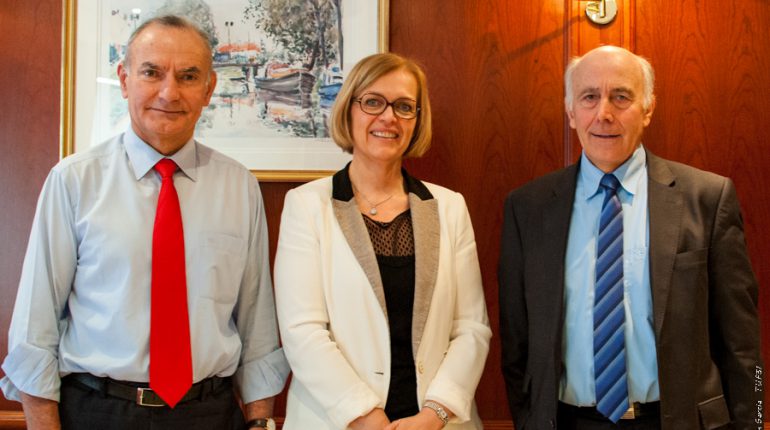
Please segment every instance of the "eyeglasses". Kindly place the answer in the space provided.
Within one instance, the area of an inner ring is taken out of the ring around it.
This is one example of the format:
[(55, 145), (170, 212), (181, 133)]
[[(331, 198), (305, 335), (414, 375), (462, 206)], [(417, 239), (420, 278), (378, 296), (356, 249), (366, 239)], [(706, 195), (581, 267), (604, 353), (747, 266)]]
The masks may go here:
[(386, 110), (388, 106), (391, 106), (395, 115), (404, 119), (414, 119), (417, 115), (420, 109), (417, 105), (417, 101), (406, 98), (400, 98), (390, 102), (382, 95), (375, 93), (367, 93), (362, 96), (352, 101), (359, 103), (362, 111), (370, 115), (380, 115)]

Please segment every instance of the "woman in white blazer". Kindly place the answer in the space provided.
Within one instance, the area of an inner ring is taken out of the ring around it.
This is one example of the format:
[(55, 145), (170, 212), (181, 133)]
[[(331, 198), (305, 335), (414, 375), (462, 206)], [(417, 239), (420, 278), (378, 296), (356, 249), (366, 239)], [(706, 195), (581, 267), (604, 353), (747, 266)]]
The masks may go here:
[(338, 145), (352, 154), (352, 161), (334, 176), (314, 181), (290, 191), (286, 196), (275, 265), (276, 300), (283, 347), (294, 374), (287, 400), (286, 430), (482, 429), (473, 399), (484, 366), (491, 337), (472, 226), (463, 196), (450, 190), (414, 179), (402, 167), (402, 158), (421, 156), (430, 147), (431, 115), (424, 73), (414, 62), (390, 53), (367, 57), (353, 68), (339, 93), (331, 114), (331, 136)]

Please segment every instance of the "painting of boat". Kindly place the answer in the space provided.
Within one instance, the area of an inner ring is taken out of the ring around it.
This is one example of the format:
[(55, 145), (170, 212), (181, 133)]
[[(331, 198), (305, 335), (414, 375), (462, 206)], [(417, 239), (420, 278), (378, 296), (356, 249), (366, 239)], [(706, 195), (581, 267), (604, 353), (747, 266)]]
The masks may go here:
[(288, 95), (305, 95), (310, 94), (315, 83), (315, 76), (306, 70), (298, 69), (290, 69), (286, 70), (279, 70), (273, 71), (266, 77), (254, 77), (254, 83), (255, 87), (262, 90), (267, 90)]

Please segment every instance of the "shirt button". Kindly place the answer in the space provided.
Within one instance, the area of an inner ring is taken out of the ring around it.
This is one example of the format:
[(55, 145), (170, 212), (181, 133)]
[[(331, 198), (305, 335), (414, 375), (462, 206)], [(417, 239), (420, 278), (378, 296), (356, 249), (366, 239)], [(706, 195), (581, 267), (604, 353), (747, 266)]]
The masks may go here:
[(420, 374), (424, 373), (424, 367), (423, 362), (419, 362), (418, 365), (418, 371)]
[(624, 280), (624, 286), (629, 287), (631, 286), (631, 282), (628, 280)]

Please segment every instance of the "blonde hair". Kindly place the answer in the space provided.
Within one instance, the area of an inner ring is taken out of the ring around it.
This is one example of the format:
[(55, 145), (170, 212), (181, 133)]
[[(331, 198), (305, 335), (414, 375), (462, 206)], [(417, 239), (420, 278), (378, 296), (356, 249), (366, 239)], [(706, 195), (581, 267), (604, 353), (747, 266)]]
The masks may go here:
[(335, 143), (347, 153), (353, 153), (353, 139), (351, 131), (351, 107), (354, 99), (360, 96), (362, 91), (370, 86), (381, 77), (397, 70), (404, 70), (413, 75), (418, 84), (417, 104), (419, 108), (416, 125), (409, 145), (403, 157), (419, 157), (426, 153), (431, 144), (432, 132), (431, 111), (428, 94), (426, 77), (422, 69), (418, 64), (411, 60), (392, 53), (381, 53), (366, 57), (357, 63), (346, 78), (336, 98), (329, 121), (330, 134)]

